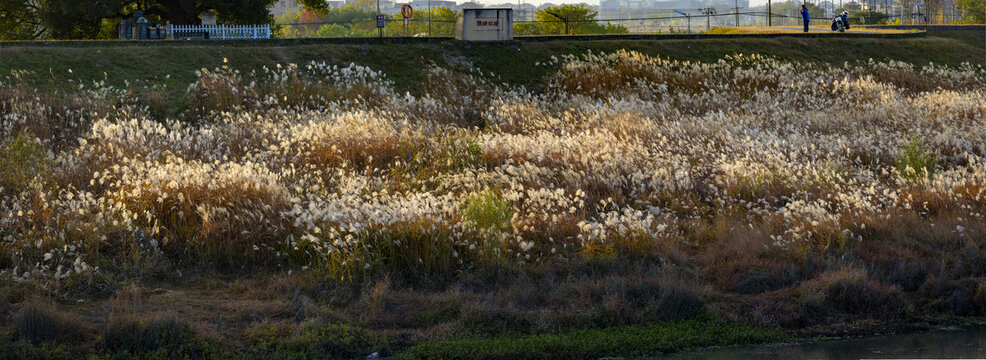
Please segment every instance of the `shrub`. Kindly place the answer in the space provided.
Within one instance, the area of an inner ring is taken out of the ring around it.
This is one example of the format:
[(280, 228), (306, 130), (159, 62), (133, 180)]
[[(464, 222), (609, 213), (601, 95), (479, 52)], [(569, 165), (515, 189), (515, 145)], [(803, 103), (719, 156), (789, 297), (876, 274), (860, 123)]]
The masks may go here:
[(31, 360), (76, 360), (80, 358), (79, 354), (71, 352), (63, 345), (43, 344), (39, 346), (35, 346), (29, 342), (17, 341), (7, 336), (0, 336), (0, 358), (8, 359)]
[(897, 170), (904, 179), (913, 180), (930, 177), (936, 170), (938, 159), (936, 154), (923, 147), (919, 137), (912, 134), (908, 143), (902, 148), (900, 153), (896, 156), (896, 166)]
[(22, 132), (15, 137), (0, 145), (0, 189), (5, 193), (17, 193), (24, 189), (28, 184), (38, 176), (46, 174), (48, 170), (50, 161), (45, 148), (38, 139), (26, 132)]
[(225, 65), (210, 72), (205, 68), (195, 71), (199, 79), (188, 87), (185, 101), (188, 105), (190, 120), (197, 122), (207, 120), (209, 116), (217, 113), (235, 111), (241, 109), (246, 105), (248, 100), (256, 98), (255, 90), (248, 86), (238, 70), (234, 70)]
[(903, 309), (904, 301), (898, 288), (884, 285), (877, 281), (872, 279), (863, 271), (854, 269), (844, 269), (826, 273), (819, 276), (819, 280), (822, 284), (822, 294), (826, 304), (841, 312), (855, 314), (879, 314), (890, 315), (898, 313)]
[(79, 318), (59, 311), (53, 306), (33, 300), (29, 300), (22, 305), (20, 311), (15, 315), (14, 320), (21, 338), (34, 344), (57, 342), (71, 342), (83, 340), (92, 329)]
[(475, 228), (487, 231), (500, 232), (506, 232), (511, 230), (511, 221), (513, 217), (513, 211), (510, 203), (504, 200), (494, 190), (487, 190), (487, 191), (475, 194), (466, 199), (463, 205), (461, 214), (464, 222)]
[(363, 357), (375, 352), (385, 354), (389, 351), (388, 338), (375, 336), (363, 329), (343, 324), (325, 324), (313, 323), (303, 328), (297, 345), (310, 348), (316, 353), (329, 358), (348, 358)]
[(683, 320), (696, 318), (705, 313), (705, 305), (701, 298), (701, 290), (694, 285), (683, 283), (685, 282), (672, 282), (661, 286), (659, 299), (656, 305), (651, 312), (656, 320)]
[(371, 279), (376, 276), (388, 275), (398, 279), (414, 281), (436, 275), (442, 277), (448, 276), (463, 263), (464, 250), (460, 244), (452, 240), (451, 230), (447, 225), (424, 219), (397, 222), (384, 226), (375, 226), (354, 236), (354, 242), (335, 248), (325, 261), (326, 270), (331, 277), (351, 282)]
[(187, 323), (172, 317), (149, 320), (129, 318), (122, 318), (112, 319), (104, 330), (99, 342), (99, 347), (104, 351), (117, 354), (122, 353), (147, 356), (151, 354), (163, 358), (202, 358), (207, 352), (211, 351), (207, 343), (198, 338), (193, 328)]

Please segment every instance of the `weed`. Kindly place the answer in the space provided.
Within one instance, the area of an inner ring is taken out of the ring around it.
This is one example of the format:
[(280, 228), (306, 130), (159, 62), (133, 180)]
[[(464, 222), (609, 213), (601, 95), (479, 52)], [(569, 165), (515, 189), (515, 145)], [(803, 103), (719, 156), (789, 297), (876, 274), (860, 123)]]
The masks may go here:
[(923, 146), (920, 138), (916, 135), (911, 135), (908, 142), (897, 156), (895, 162), (897, 170), (903, 179), (910, 180), (915, 180), (928, 178), (934, 174), (937, 168), (938, 159), (937, 155)]
[[(51, 161), (45, 148), (38, 139), (26, 132), (21, 132), (17, 136), (0, 143), (0, 192), (10, 195), (16, 194), (24, 190), (39, 175), (43, 177), (48, 173)], [(47, 179), (39, 179), (43, 182)]]

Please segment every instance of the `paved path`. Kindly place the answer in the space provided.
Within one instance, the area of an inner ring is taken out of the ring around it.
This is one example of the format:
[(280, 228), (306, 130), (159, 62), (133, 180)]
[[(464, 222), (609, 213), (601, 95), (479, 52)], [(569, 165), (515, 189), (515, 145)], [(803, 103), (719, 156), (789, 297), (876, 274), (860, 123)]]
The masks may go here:
[[(837, 31), (833, 31), (828, 27), (824, 30), (817, 28), (810, 28), (808, 33), (838, 33)], [(803, 32), (803, 27), (791, 26), (776, 26), (773, 28), (779, 28), (787, 30), (791, 30), (794, 32)], [(852, 28), (844, 32), (849, 33), (856, 33), (863, 34), (876, 33), (876, 32), (864, 30), (859, 30)]]

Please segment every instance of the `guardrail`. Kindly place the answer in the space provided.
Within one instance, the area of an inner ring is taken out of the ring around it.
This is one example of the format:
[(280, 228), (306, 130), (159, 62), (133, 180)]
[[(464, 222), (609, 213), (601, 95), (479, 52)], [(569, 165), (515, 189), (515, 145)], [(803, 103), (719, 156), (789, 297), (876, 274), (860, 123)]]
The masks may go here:
[(271, 35), (270, 25), (264, 24), (262, 25), (169, 25), (167, 29), (168, 33), (168, 39), (195, 39), (218, 40), (260, 39), (269, 39)]

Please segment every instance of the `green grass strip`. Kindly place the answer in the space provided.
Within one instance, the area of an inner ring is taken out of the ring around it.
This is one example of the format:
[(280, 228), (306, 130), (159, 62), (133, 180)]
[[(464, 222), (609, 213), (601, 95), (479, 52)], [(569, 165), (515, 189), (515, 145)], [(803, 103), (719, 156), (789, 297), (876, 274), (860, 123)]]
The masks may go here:
[(467, 339), (425, 342), (411, 347), (401, 354), (403, 358), (414, 359), (581, 359), (609, 356), (649, 356), (703, 347), (748, 344), (761, 344), (791, 341), (779, 331), (762, 329), (720, 320), (691, 320), (636, 326), (628, 326), (574, 331), (556, 334), (545, 334), (477, 339)]

